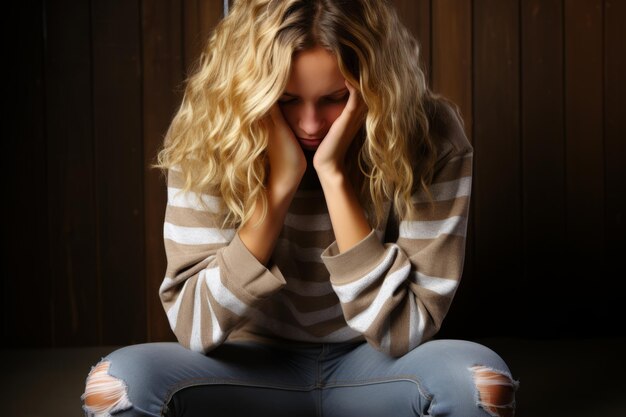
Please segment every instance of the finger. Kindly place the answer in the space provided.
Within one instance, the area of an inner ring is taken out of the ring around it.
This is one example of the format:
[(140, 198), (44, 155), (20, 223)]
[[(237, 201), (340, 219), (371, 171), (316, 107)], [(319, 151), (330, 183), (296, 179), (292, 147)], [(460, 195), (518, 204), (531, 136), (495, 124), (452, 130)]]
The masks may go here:
[(359, 90), (355, 87), (350, 84), (348, 80), (345, 80), (345, 84), (349, 91), (350, 95), (346, 104), (346, 108), (350, 111), (361, 110), (364, 104)]

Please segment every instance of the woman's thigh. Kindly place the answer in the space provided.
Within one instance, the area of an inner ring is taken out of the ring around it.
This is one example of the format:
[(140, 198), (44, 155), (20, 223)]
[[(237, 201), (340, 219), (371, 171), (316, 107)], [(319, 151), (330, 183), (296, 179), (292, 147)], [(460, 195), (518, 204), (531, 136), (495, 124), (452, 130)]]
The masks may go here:
[(103, 358), (108, 364), (108, 374), (117, 381), (122, 381), (126, 395), (125, 400), (112, 414), (117, 417), (155, 416), (190, 417), (211, 415), (248, 416), (252, 408), (257, 416), (280, 416), (313, 415), (301, 410), (314, 410), (317, 397), (315, 390), (318, 373), (317, 362), (322, 345), (313, 345), (309, 348), (285, 349), (249, 342), (227, 342), (205, 355), (187, 349), (177, 343), (149, 343), (128, 346), (115, 351)]
[[(481, 417), (500, 415), (498, 409), (482, 407), (476, 380), (476, 366), (500, 373), (500, 377), (511, 383), (510, 388), (513, 393), (517, 388), (517, 382), (511, 381), (509, 369), (501, 357), (485, 346), (473, 342), (458, 340), (432, 340), (421, 345), (399, 358), (393, 358), (376, 350), (367, 344), (363, 344), (336, 361), (327, 363), (324, 369), (324, 387), (322, 395), (322, 416), (329, 417), (357, 415), (361, 417), (390, 416), (400, 417), (431, 416), (446, 416)], [(511, 415), (514, 398), (510, 398), (510, 403), (501, 415)]]

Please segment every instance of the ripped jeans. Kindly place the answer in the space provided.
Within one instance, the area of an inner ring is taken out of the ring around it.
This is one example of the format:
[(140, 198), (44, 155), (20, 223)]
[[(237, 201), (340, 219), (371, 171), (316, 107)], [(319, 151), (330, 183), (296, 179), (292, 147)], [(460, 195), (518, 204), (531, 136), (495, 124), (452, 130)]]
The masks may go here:
[(278, 346), (244, 341), (226, 342), (205, 355), (189, 350), (177, 343), (166, 342), (131, 345), (112, 352), (90, 371), (87, 379), (83, 408), (86, 417), (117, 417), (162, 416), (166, 417), (249, 416), (374, 417), (455, 416), (459, 417), (514, 416), (515, 395), (519, 382), (513, 379), (506, 364), (495, 352), (480, 344), (468, 341), (444, 339), (428, 341), (397, 359), (377, 351), (365, 342)]

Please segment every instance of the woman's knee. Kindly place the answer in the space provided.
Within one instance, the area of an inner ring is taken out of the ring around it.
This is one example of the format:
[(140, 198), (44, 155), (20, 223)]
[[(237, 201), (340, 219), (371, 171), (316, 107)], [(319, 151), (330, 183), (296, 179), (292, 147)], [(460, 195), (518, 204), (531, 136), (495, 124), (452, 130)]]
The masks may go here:
[(519, 383), (513, 379), (511, 375), (506, 371), (499, 369), (493, 369), (487, 366), (480, 365), (470, 366), (477, 392), (477, 404), (484, 409), (491, 415), (495, 417), (513, 417), (515, 409), (515, 391), (517, 390)]
[(173, 347), (163, 343), (146, 343), (122, 347), (112, 352), (92, 367), (86, 379), (85, 390), (81, 397), (83, 401), (83, 408), (89, 416), (106, 416), (134, 407), (133, 398), (138, 401), (143, 401), (142, 391), (150, 391), (150, 382), (159, 379), (156, 374), (161, 367), (154, 367), (154, 363), (160, 362), (156, 359), (165, 357)]
[(84, 403), (83, 408), (89, 416), (96, 415), (107, 415), (130, 408), (132, 405), (128, 397), (128, 390), (124, 381), (109, 374), (109, 370), (111, 363), (109, 360), (104, 359), (92, 368), (87, 377), (86, 381), (85, 390), (81, 397)]
[(481, 344), (463, 340), (449, 340), (443, 339), (428, 342), (415, 349), (422, 349), (417, 360), (431, 362), (430, 369), (434, 372), (439, 366), (449, 370), (439, 375), (450, 375), (445, 377), (448, 382), (440, 381), (439, 386), (449, 386), (449, 378), (453, 378), (460, 384), (472, 383), (471, 390), (474, 394), (474, 405), (484, 410), (490, 415), (496, 417), (513, 417), (515, 409), (515, 393), (519, 385), (518, 381), (514, 380), (506, 363), (498, 354), (491, 349)]
[(457, 340), (449, 342), (459, 350), (458, 357), (465, 361), (463, 365), (472, 377), (473, 387), (475, 393), (476, 405), (482, 408), (490, 415), (496, 417), (513, 417), (515, 410), (515, 394), (520, 383), (514, 380), (506, 363), (495, 351), (481, 344), (474, 342)]

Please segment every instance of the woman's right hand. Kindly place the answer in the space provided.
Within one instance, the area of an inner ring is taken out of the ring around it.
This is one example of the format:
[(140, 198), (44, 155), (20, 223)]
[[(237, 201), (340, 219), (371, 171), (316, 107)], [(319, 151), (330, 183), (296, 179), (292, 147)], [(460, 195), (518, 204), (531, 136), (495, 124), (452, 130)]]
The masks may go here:
[(239, 236), (244, 245), (254, 256), (260, 262), (266, 266), (273, 253), (277, 240), (280, 235), (289, 207), (305, 171), (307, 164), (305, 156), (294, 134), (284, 118), (278, 105), (274, 104), (267, 115), (260, 121), (267, 130), (268, 136), (266, 167), (268, 174), (265, 179), (268, 214), (263, 218), (263, 208), (260, 204), (256, 205), (251, 218), (238, 229)]
[(307, 162), (304, 153), (293, 132), (285, 120), (278, 103), (275, 103), (272, 107), (270, 113), (268, 155), (270, 167), (269, 182), (271, 185), (285, 187), (291, 190), (295, 190), (298, 186), (307, 168)]

